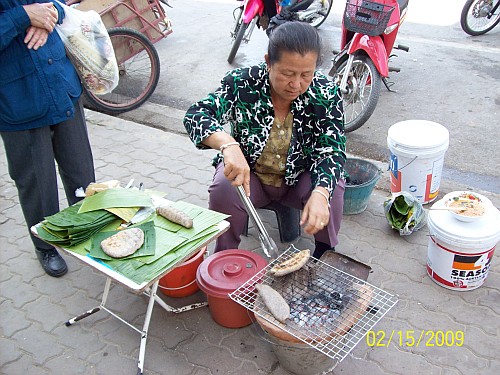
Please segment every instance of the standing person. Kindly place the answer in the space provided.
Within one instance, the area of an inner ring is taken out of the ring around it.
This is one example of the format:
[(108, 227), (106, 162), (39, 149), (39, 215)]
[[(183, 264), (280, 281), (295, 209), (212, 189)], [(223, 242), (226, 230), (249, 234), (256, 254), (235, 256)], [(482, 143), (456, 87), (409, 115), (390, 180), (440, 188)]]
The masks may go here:
[[(0, 132), (5, 148), (9, 173), (16, 185), (20, 203), (28, 228), (59, 211), (58, 191), (55, 164), (56, 160), (69, 205), (79, 200), (75, 197), (75, 189), (85, 187), (95, 180), (93, 160), (80, 96), (82, 92), (81, 83), (73, 66), (67, 57), (63, 43), (54, 29), (56, 23), (61, 23), (64, 17), (64, 11), (57, 3), (40, 0), (0, 0)], [(30, 232), (37, 256), (45, 272), (54, 277), (60, 277), (68, 271), (64, 260), (53, 247), (35, 237)]]
[[(268, 52), (265, 56), (265, 64), (230, 71), (223, 79), (220, 87), (206, 98), (192, 105), (185, 114), (184, 125), (193, 143), (200, 149), (212, 148), (220, 151), (213, 163), (216, 168), (214, 179), (209, 189), (209, 208), (229, 215), (230, 229), (218, 239), (215, 251), (239, 247), (241, 234), (246, 224), (247, 214), (234, 186), (242, 185), (256, 208), (262, 207), (274, 201), (302, 210), (301, 219), (305, 232), (315, 236), (316, 247), (313, 255), (318, 258), (327, 250), (333, 249), (337, 244), (343, 208), (345, 148), (342, 101), (340, 91), (326, 76), (316, 70), (321, 44), (317, 31), (309, 24), (298, 22), (289, 22), (281, 25), (274, 30), (269, 39)], [(226, 124), (231, 126), (230, 134), (223, 129)]]

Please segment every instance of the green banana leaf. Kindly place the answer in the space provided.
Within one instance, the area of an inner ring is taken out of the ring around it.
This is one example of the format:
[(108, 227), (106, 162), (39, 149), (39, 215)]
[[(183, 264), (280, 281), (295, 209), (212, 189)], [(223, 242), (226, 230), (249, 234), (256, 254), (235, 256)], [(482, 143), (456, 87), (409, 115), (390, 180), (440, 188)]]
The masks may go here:
[[(154, 251), (151, 255), (143, 254), (120, 259), (105, 259), (99, 241), (116, 231), (121, 222), (117, 217), (104, 209), (81, 213), (73, 207), (69, 218), (62, 220), (56, 216), (56, 220), (48, 225), (47, 230), (41, 229), (47, 239), (58, 242), (58, 245), (81, 255), (90, 257), (139, 284), (153, 279), (172, 266), (189, 255), (218, 231), (217, 225), (229, 216), (184, 202), (174, 202), (173, 206), (189, 215), (193, 220), (193, 228), (187, 229), (156, 214), (147, 223), (135, 224), (139, 227), (146, 224), (153, 226), (154, 240), (148, 243), (148, 247), (152, 244)], [(114, 219), (106, 223), (102, 216), (102, 211)], [(79, 225), (73, 225), (76, 219), (71, 219), (72, 215), (78, 217)], [(84, 236), (92, 232), (91, 239)], [(85, 220), (80, 219), (81, 215), (85, 215)], [(100, 191), (96, 196), (105, 193)], [(61, 228), (55, 223), (64, 225)], [(100, 250), (102, 254), (95, 251)], [(100, 224), (95, 225), (94, 221)]]
[[(153, 221), (151, 221), (135, 226), (128, 227), (130, 228), (134, 227), (142, 229), (144, 233), (144, 243), (134, 254), (120, 259), (125, 260), (134, 258), (154, 255), (156, 246), (156, 233)], [(108, 255), (102, 250), (101, 243), (103, 240), (119, 232), (119, 230), (114, 230), (116, 231), (99, 232), (92, 237), (91, 246), (88, 254), (94, 258), (105, 260), (110, 260), (117, 259)]]
[(410, 209), (410, 206), (406, 201), (405, 197), (402, 195), (395, 197), (393, 205), (395, 210), (402, 215), (407, 215)]
[(174, 233), (166, 230), (160, 227), (155, 227), (156, 231), (156, 250), (153, 256), (142, 257), (137, 261), (141, 262), (138, 267), (144, 264), (148, 264), (152, 263), (175, 249), (186, 241), (186, 239), (182, 237), (178, 236)]
[(151, 196), (144, 192), (136, 189), (114, 188), (116, 189), (108, 189), (88, 197), (83, 200), (78, 212), (83, 213), (102, 209), (122, 207), (148, 207), (152, 206)]
[(229, 215), (224, 214), (214, 211), (202, 208), (191, 204), (186, 202), (182, 202), (178, 201), (174, 207), (185, 212), (190, 212), (190, 210), (199, 210), (199, 214), (194, 217), (193, 222), (193, 227), (188, 229), (188, 228), (181, 227), (177, 232), (177, 234), (187, 239), (189, 239), (213, 225), (217, 224), (228, 217)]
[(142, 207), (115, 207), (111, 208), (106, 208), (106, 211), (110, 212), (124, 220), (126, 222), (130, 222), (130, 221), (139, 210)]
[(75, 246), (87, 240), (92, 236), (97, 233), (110, 223), (116, 220), (116, 216), (111, 213), (104, 210), (100, 210), (81, 214), (78, 213), (81, 203), (79, 203), (68, 207), (53, 215), (46, 217), (44, 221), (37, 227), (37, 231), (40, 238), (45, 241), (58, 246), (67, 247)]
[(102, 210), (81, 214), (78, 213), (81, 204), (80, 202), (76, 204), (68, 207), (64, 209), (53, 215), (46, 217), (44, 221), (55, 227), (64, 228), (77, 227), (82, 226), (89, 225), (93, 223), (97, 223), (110, 217), (114, 217), (114, 215), (104, 210)]
[[(68, 247), (66, 249), (76, 253), (84, 256), (88, 254), (91, 244), (92, 238), (90, 238), (85, 241), (76, 245)], [(102, 229), (103, 232), (115, 230), (119, 227), (123, 220), (119, 219), (115, 219), (115, 220), (106, 226)]]

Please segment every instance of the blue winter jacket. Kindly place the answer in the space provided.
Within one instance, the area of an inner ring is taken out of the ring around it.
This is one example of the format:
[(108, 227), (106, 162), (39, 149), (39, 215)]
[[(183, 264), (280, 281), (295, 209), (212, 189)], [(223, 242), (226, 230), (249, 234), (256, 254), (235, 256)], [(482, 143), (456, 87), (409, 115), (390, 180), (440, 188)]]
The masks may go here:
[[(43, 0), (0, 0), (0, 131), (10, 131), (23, 130), (53, 125), (73, 117), (74, 113), (74, 106), (82, 91), (80, 80), (72, 64), (66, 55), (64, 45), (55, 29), (49, 36), (46, 44), (37, 50), (28, 49), (24, 41), (27, 29), (30, 25), (30, 20), (22, 5), (47, 2)], [(59, 14), (59, 24), (64, 17), (64, 10), (55, 1)]]

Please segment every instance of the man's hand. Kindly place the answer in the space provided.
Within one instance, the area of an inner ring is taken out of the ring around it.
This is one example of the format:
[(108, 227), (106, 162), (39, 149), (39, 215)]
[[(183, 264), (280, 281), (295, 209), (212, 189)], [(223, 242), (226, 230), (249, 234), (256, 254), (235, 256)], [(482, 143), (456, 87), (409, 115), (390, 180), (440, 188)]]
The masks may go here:
[(46, 29), (38, 28), (39, 27), (30, 26), (27, 31), (26, 37), (25, 37), (24, 41), (27, 45), (27, 48), (36, 50), (44, 45), (47, 41), (49, 33)]
[(39, 28), (47, 30), (48, 33), (52, 32), (57, 22), (58, 18), (58, 13), (55, 7), (52, 2), (47, 3), (35, 3), (23, 6), (30, 19), (31, 25)]

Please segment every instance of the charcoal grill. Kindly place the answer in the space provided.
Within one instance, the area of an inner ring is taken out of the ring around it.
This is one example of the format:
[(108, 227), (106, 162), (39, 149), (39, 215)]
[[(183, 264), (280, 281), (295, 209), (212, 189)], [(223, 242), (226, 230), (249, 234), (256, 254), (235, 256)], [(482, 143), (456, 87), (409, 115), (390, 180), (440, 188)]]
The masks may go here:
[[(386, 313), (398, 302), (396, 297), (352, 275), (342, 271), (320, 260), (310, 258), (307, 264), (299, 270), (288, 275), (280, 277), (272, 276), (269, 271), (273, 266), (286, 260), (299, 251), (292, 244), (287, 250), (244, 284), (229, 295), (231, 299), (255, 313), (256, 319), (265, 331), (279, 339), (290, 342), (305, 343), (340, 363)], [(290, 318), (284, 323), (279, 322), (270, 313), (255, 290), (255, 283), (263, 283), (269, 285), (280, 293), (290, 306)]]

